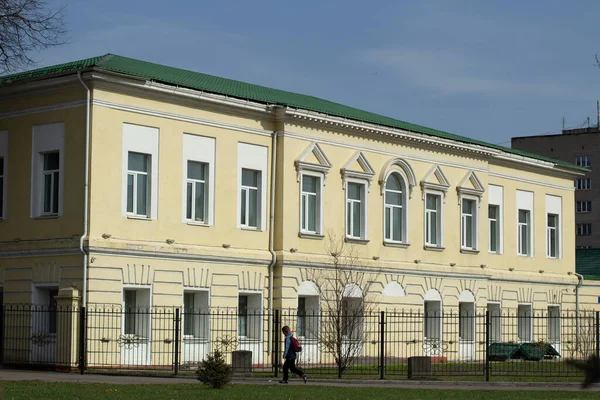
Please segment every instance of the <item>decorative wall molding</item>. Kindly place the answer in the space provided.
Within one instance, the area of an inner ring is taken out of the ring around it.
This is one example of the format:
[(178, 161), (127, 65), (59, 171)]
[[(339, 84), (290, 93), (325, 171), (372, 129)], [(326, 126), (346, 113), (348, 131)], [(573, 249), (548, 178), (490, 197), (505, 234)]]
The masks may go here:
[[(328, 173), (332, 166), (331, 163), (317, 142), (312, 142), (294, 162), (296, 169), (298, 183), (300, 180), (302, 171), (309, 171), (318, 172), (323, 174), (323, 184), (325, 184)], [(318, 164), (305, 161), (311, 153), (317, 160)]]
[[(375, 175), (375, 171), (370, 164), (362, 152), (356, 152), (340, 170), (342, 176), (343, 182), (343, 188), (346, 189), (346, 185), (347, 179), (354, 179), (365, 180), (368, 182), (367, 189), (370, 189), (370, 185), (372, 181), (373, 176)], [(351, 169), (356, 161), (362, 169), (362, 171), (359, 171)]]
[(412, 194), (413, 190), (416, 185), (416, 178), (413, 170), (407, 162), (401, 158), (394, 158), (386, 163), (382, 168), (380, 174), (379, 179), (379, 183), (381, 187), (381, 194), (383, 195), (385, 192), (385, 188), (387, 180), (390, 174), (396, 171), (404, 175), (404, 179), (406, 179), (408, 186), (409, 193), (409, 198), (412, 198)]

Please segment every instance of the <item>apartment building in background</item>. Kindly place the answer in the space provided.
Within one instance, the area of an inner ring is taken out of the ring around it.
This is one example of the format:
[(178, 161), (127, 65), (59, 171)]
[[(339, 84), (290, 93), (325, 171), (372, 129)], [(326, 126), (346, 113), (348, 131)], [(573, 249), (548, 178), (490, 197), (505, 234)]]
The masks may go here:
[[(75, 304), (129, 307), (237, 308), (237, 338), (240, 348), (253, 348), (253, 363), (263, 363), (267, 351), (262, 323), (249, 310), (283, 308), (316, 310), (325, 295), (312, 279), (316, 270), (331, 268), (331, 255), (325, 252), (329, 231), (355, 249), (360, 269), (379, 272), (372, 286), (378, 309), (416, 308), (434, 312), (453, 309), (472, 316), (475, 308), (515, 310), (527, 320), (534, 310), (576, 309), (578, 281), (575, 275), (575, 201), (593, 201), (591, 183), (574, 196), (573, 181), (592, 179), (585, 169), (593, 159), (593, 148), (582, 142), (565, 162), (501, 147), (311, 97), (113, 55), (107, 55), (0, 78), (0, 283), (4, 303), (53, 304), (60, 289), (75, 288), (80, 295)], [(136, 334), (147, 322), (125, 315), (114, 324), (125, 334)], [(205, 338), (211, 328), (200, 323), (182, 324), (190, 338)], [(362, 291), (354, 282), (347, 282), (350, 297), (361, 299)], [(577, 224), (594, 223), (592, 213), (577, 213)], [(437, 337), (443, 333), (438, 323), (422, 334)], [(594, 288), (579, 301), (596, 305)], [(557, 142), (550, 154), (570, 147)], [(577, 237), (592, 240), (598, 231)]]
[(594, 162), (600, 162), (600, 130), (597, 126), (590, 128), (568, 129), (559, 134), (518, 137), (511, 138), (511, 148), (526, 151), (576, 164), (590, 170), (584, 176), (574, 179), (575, 193), (575, 224), (576, 244), (577, 248), (600, 248), (600, 169), (594, 167)]

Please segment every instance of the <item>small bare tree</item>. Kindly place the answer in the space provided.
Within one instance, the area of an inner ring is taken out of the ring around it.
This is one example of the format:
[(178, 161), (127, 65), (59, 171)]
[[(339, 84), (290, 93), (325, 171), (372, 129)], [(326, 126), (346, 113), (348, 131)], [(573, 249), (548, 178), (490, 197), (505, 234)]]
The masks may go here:
[(66, 33), (64, 18), (64, 7), (54, 10), (47, 9), (47, 3), (43, 0), (0, 0), (0, 74), (12, 72), (18, 69), (35, 65), (36, 61), (31, 56), (31, 52), (57, 46), (65, 43), (63, 37)]
[(313, 269), (311, 278), (321, 291), (321, 309), (320, 320), (318, 324), (313, 325), (311, 335), (318, 340), (321, 350), (333, 357), (337, 368), (338, 378), (342, 378), (343, 373), (356, 362), (361, 355), (367, 339), (367, 334), (365, 330), (365, 317), (374, 312), (375, 303), (371, 298), (373, 294), (372, 287), (379, 274), (378, 269), (373, 267), (369, 268), (359, 264), (359, 258), (355, 247), (345, 241), (344, 236), (337, 237), (333, 231), (329, 231), (326, 239), (325, 248), (330, 264)]

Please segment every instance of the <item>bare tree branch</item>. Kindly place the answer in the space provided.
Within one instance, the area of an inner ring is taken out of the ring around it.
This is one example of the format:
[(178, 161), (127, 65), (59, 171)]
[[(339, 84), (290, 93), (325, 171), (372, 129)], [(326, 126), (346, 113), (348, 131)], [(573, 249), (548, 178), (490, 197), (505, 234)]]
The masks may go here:
[(373, 294), (372, 285), (377, 279), (379, 274), (378, 269), (367, 270), (362, 267), (355, 247), (344, 240), (344, 236), (338, 237), (330, 230), (324, 247), (330, 262), (325, 268), (313, 268), (311, 279), (319, 288), (321, 295), (321, 306), (319, 323), (312, 325), (310, 335), (318, 340), (323, 352), (332, 357), (337, 367), (339, 377), (361, 357), (368, 342), (370, 333), (365, 331), (365, 318), (373, 317), (376, 303), (371, 298)]
[(64, 21), (64, 6), (56, 10), (47, 9), (47, 3), (43, 0), (0, 0), (0, 75), (35, 65), (36, 61), (32, 57), (30, 53), (52, 47), (67, 43), (63, 38), (67, 31)]

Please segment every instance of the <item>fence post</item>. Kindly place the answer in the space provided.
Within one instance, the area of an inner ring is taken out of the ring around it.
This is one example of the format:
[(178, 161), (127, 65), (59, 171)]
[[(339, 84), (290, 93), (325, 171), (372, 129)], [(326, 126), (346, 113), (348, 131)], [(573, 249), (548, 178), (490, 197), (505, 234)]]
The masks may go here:
[(595, 321), (595, 354), (596, 358), (600, 358), (600, 312), (596, 310)]
[(274, 377), (278, 378), (279, 368), (279, 346), (280, 342), (279, 341), (278, 328), (280, 316), (280, 310), (274, 310), (275, 316), (273, 320), (272, 332), (273, 344), (273, 351), (272, 353), (273, 357)]
[(384, 380), (385, 376), (385, 311), (381, 311), (380, 314), (380, 370), (380, 374), (379, 378)]
[(3, 367), (4, 361), (4, 316), (5, 309), (3, 304), (0, 304), (0, 369), (4, 368)]
[(489, 380), (490, 370), (489, 365), (489, 357), (490, 335), (490, 314), (489, 310), (486, 310), (485, 319), (485, 381), (488, 382)]
[(174, 328), (175, 329), (174, 336), (174, 374), (177, 375), (179, 374), (179, 366), (180, 362), (179, 358), (180, 330), (180, 309), (176, 307), (175, 311), (175, 315)]
[(86, 307), (84, 306), (80, 307), (79, 316), (79, 336), (78, 343), (79, 347), (78, 351), (79, 355), (79, 372), (82, 376), (84, 374), (86, 367), (86, 351), (87, 347), (86, 342), (86, 328), (87, 330), (86, 323), (87, 322)]

